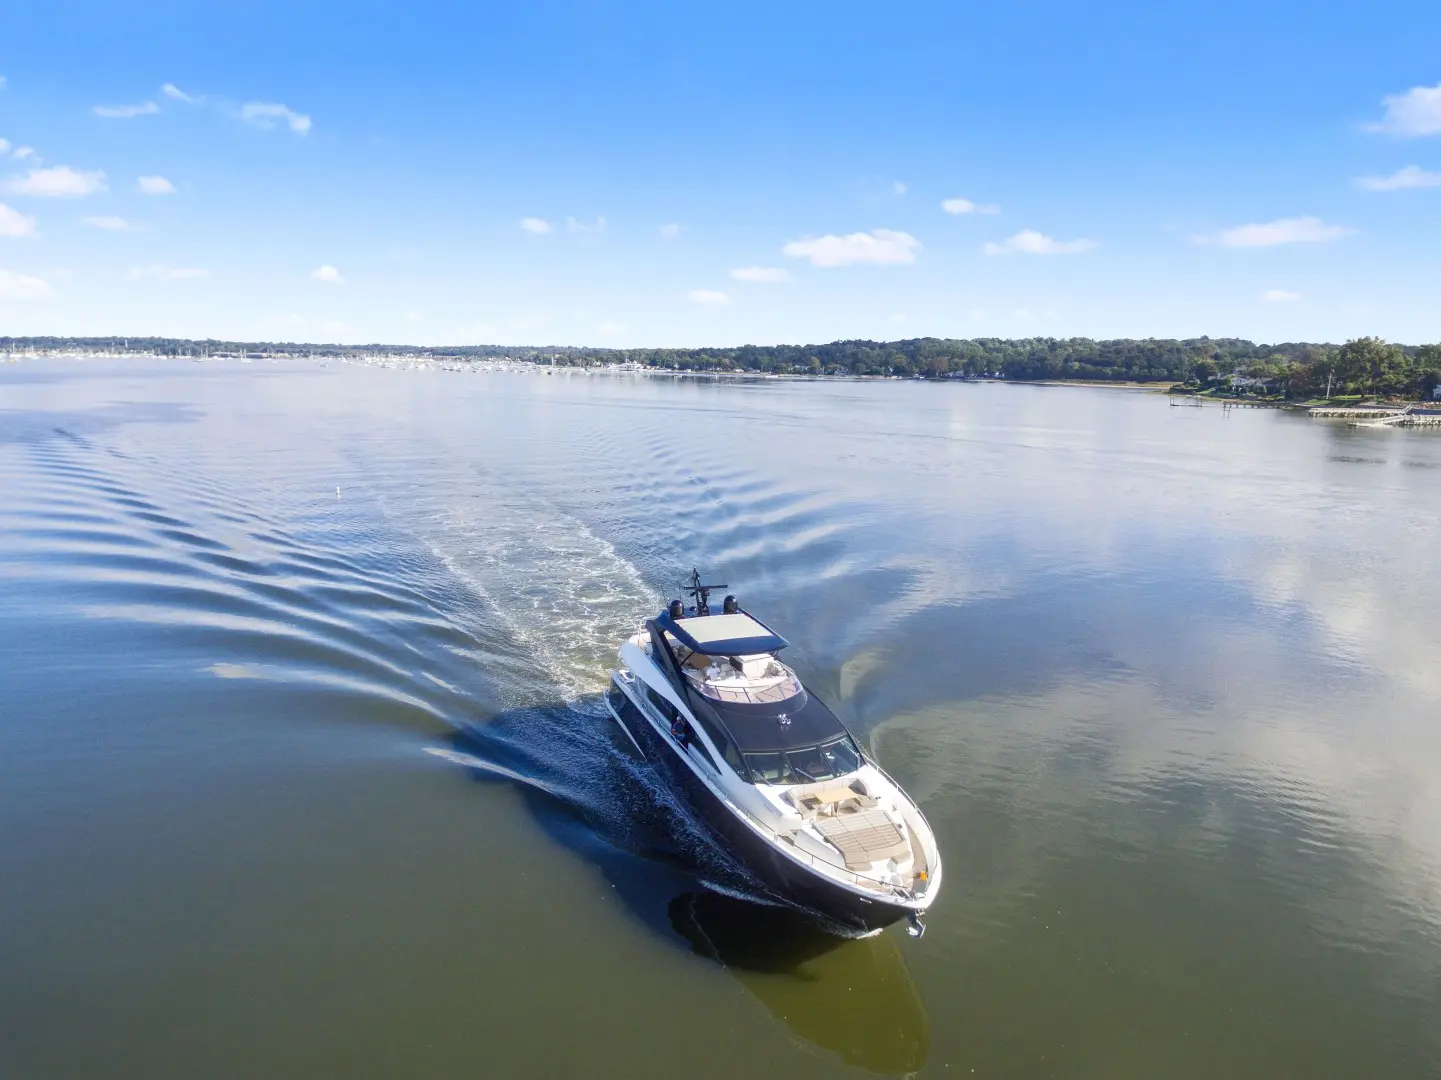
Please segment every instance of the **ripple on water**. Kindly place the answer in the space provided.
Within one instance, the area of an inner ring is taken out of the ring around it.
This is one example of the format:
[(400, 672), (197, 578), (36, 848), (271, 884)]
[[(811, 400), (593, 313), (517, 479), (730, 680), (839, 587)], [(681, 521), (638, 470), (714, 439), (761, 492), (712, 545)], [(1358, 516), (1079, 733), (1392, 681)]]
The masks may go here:
[[(264, 678), (370, 695), (452, 726), (474, 711), (474, 698), (466, 691), (465, 665), (477, 656), (476, 643), (413, 589), (375, 576), (346, 553), (328, 553), (299, 537), (279, 535), (258, 515), (246, 515), (243, 499), (230, 497), (228, 521), (211, 525), (203, 507), (187, 501), (149, 463), (106, 454), (77, 437), (32, 453), (34, 470), (45, 479), (6, 508), (12, 524), (6, 541), (30, 581), (49, 581), (81, 597), (75, 608), (89, 617), (184, 633), (182, 648), (215, 658), (201, 665), (222, 677)], [(207, 490), (191, 473), (185, 488)], [(227, 536), (242, 540), (244, 551), (234, 550)], [(75, 455), (92, 460), (83, 466), (67, 460)], [(110, 478), (107, 468), (123, 473), (127, 479)]]

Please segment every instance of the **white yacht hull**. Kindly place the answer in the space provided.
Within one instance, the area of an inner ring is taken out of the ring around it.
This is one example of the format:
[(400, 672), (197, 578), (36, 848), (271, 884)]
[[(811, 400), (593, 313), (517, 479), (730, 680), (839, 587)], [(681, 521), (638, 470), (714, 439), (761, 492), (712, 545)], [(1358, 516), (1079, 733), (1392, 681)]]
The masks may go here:
[(796, 848), (746, 810), (726, 791), (719, 775), (712, 777), (693, 752), (686, 751), (646, 703), (641, 681), (628, 671), (612, 673), (612, 688), (605, 695), (608, 708), (628, 738), (673, 790), (679, 791), (726, 849), (741, 861), (775, 896), (860, 933), (872, 932), (907, 918), (919, 929), (919, 917), (930, 905), (940, 886), (940, 858), (935, 857), (922, 895), (824, 863)]

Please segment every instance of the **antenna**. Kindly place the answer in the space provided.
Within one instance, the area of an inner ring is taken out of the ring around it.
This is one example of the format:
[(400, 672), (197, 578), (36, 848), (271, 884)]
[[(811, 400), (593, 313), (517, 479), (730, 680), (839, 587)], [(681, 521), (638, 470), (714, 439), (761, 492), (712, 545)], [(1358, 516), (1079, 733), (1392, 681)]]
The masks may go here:
[(689, 584), (682, 589), (694, 600), (693, 609), (695, 614), (699, 616), (710, 615), (708, 603), (709, 594), (712, 589), (726, 589), (726, 585), (717, 583), (703, 584), (697, 567), (693, 569)]

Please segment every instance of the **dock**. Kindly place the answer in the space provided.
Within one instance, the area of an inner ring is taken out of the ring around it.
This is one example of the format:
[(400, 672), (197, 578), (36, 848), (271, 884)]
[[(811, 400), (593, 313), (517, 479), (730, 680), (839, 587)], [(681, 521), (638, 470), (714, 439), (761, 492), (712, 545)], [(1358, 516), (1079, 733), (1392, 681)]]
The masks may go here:
[(1173, 406), (1188, 406), (1221, 405), (1224, 409), (1247, 408), (1268, 408), (1275, 409), (1288, 407), (1286, 402), (1277, 400), (1256, 400), (1219, 397), (1204, 397), (1192, 394), (1171, 394), (1169, 403)]
[(1431, 409), (1414, 406), (1400, 406), (1396, 407), (1374, 406), (1331, 407), (1321, 406), (1309, 409), (1308, 413), (1313, 418), (1346, 420), (1353, 426), (1441, 426), (1441, 409)]

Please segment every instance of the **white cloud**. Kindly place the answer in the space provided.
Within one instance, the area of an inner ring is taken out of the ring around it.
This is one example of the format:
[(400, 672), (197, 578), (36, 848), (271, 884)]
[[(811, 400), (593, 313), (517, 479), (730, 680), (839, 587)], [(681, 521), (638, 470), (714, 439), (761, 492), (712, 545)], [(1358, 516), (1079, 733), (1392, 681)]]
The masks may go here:
[(1441, 135), (1441, 83), (1431, 87), (1421, 86), (1414, 87), (1402, 94), (1390, 95), (1383, 99), (1385, 114), (1380, 122), (1367, 125), (1367, 129), (1407, 137)]
[(1281, 289), (1271, 289), (1262, 293), (1262, 299), (1267, 302), (1276, 303), (1296, 301), (1301, 299), (1300, 294), (1295, 292)]
[(1094, 249), (1098, 245), (1094, 241), (1087, 239), (1078, 239), (1070, 241), (1058, 241), (1035, 230), (1025, 229), (1010, 237), (1001, 243), (987, 242), (982, 249), (988, 255), (1024, 254), (1039, 255), (1062, 254), (1075, 254)]
[(1408, 165), (1385, 177), (1365, 176), (1358, 178), (1356, 182), (1359, 187), (1373, 191), (1389, 191), (1418, 188), (1441, 187), (1441, 172), (1426, 171), (1415, 165)]
[(210, 276), (210, 270), (197, 268), (173, 268), (158, 264), (144, 267), (138, 266), (130, 268), (126, 274), (126, 280), (137, 281), (150, 279), (167, 281), (190, 280), (206, 278)]
[(107, 231), (130, 232), (143, 231), (142, 227), (117, 216), (94, 216), (82, 218), (82, 222), (87, 226)]
[(173, 183), (163, 176), (156, 175), (138, 177), (138, 187), (141, 193), (148, 195), (166, 195), (176, 193), (176, 188)]
[(172, 99), (190, 103), (195, 103), (196, 99), (182, 91), (172, 83), (165, 83), (161, 88), (162, 94)]
[(689, 292), (687, 297), (693, 302), (709, 306), (727, 306), (733, 301), (728, 294), (715, 290), (697, 289)]
[(784, 268), (754, 266), (731, 269), (730, 277), (739, 281), (758, 283), (781, 282), (792, 280), (791, 276)]
[(1215, 234), (1197, 236), (1192, 239), (1198, 243), (1241, 248), (1268, 247), (1296, 243), (1317, 243), (1338, 239), (1355, 231), (1349, 227), (1330, 225), (1315, 217), (1279, 219), (1273, 222), (1247, 224), (1224, 230)]
[(282, 122), (293, 132), (304, 135), (312, 128), (311, 117), (298, 113), (282, 104), (261, 102), (250, 102), (241, 106), (239, 115), (241, 120), (261, 128), (272, 129), (278, 121)]
[(342, 284), (345, 280), (335, 266), (328, 264), (323, 264), (310, 272), (309, 276), (318, 281), (329, 284)]
[(6, 139), (0, 137), (0, 154), (5, 154), (9, 152), (11, 148), (10, 142)]
[(36, 156), (36, 152), (34, 148), (29, 146), (18, 146), (13, 153), (14, 158), (18, 160), (26, 160)]
[(968, 199), (956, 197), (943, 200), (940, 205), (945, 212), (955, 215), (977, 214), (988, 215), (1000, 214), (1000, 206), (992, 204), (977, 204)]
[(8, 83), (7, 79), (4, 75), (0, 75), (0, 90), (5, 89)]
[(659, 229), (660, 235), (665, 238), (670, 239), (677, 237), (682, 232), (682, 225), (673, 222), (661, 225)]
[(102, 171), (82, 172), (73, 170), (65, 165), (42, 169), (32, 169), (26, 177), (13, 177), (6, 186), (9, 191), (16, 194), (49, 197), (80, 197), (107, 190)]
[(4, 269), (0, 269), (0, 300), (11, 300), (22, 301), (47, 299), (53, 294), (49, 284), (42, 279), (17, 273)]
[(35, 220), (0, 202), (0, 236), (7, 237), (21, 237), (33, 235), (35, 228)]
[(567, 217), (567, 228), (569, 232), (583, 234), (596, 234), (606, 231), (606, 220), (605, 216), (599, 216), (593, 225), (588, 225), (572, 217)]
[(627, 326), (622, 322), (611, 320), (605, 320), (600, 323), (597, 328), (597, 332), (602, 335), (609, 336), (614, 336), (621, 335), (627, 332)]
[(905, 182), (899, 181), (895, 181), (892, 185), (892, 190), (895, 195), (900, 196), (905, 196), (908, 191), (908, 186)]
[(883, 265), (909, 264), (914, 262), (920, 242), (908, 233), (886, 229), (876, 229), (870, 232), (859, 232), (847, 235), (828, 235), (789, 242), (782, 249), (784, 254), (794, 257), (807, 258), (815, 267), (838, 267), (863, 263)]
[(539, 235), (549, 233), (553, 231), (553, 227), (551, 223), (543, 219), (535, 217), (526, 217), (521, 219), (520, 223), (520, 228), (528, 232)]
[(405, 320), (409, 323), (418, 323), (423, 321), (423, 317), (419, 312), (413, 311), (408, 311), (405, 316)]
[(156, 114), (161, 111), (159, 106), (153, 101), (147, 101), (141, 104), (133, 105), (107, 106), (98, 105), (93, 107), (93, 112), (98, 116), (108, 118), (131, 118), (139, 116)]

